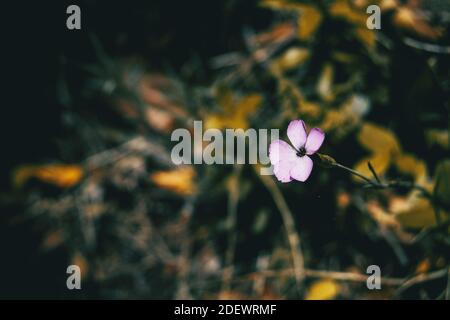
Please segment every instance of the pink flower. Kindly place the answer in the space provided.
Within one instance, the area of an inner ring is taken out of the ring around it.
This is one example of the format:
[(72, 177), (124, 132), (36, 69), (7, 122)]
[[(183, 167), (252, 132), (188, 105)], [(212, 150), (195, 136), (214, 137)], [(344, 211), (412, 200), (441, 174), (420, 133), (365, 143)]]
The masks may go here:
[(279, 181), (285, 183), (294, 180), (305, 182), (310, 175), (313, 167), (313, 161), (307, 156), (316, 153), (323, 143), (325, 136), (324, 132), (318, 128), (314, 128), (307, 134), (304, 121), (300, 120), (292, 120), (287, 129), (287, 134), (292, 146), (286, 142), (281, 140), (276, 140), (271, 143), (269, 149), (269, 156), (271, 163), (274, 167), (274, 173)]

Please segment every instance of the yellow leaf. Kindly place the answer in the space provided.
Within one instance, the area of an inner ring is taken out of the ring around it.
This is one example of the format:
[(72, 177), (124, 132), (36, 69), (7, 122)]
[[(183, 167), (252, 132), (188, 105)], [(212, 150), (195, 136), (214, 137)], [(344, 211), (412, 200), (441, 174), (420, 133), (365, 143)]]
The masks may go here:
[(299, 39), (304, 40), (308, 40), (315, 32), (319, 26), (322, 20), (322, 15), (318, 8), (314, 6), (300, 3), (292, 1), (282, 0), (266, 0), (261, 3), (261, 6), (275, 10), (281, 10), (297, 12), (300, 14), (297, 21), (298, 29), (298, 35)]
[(368, 48), (372, 48), (374, 47), (376, 38), (375, 33), (373, 30), (368, 29), (365, 27), (360, 27), (356, 29), (355, 32), (359, 40)]
[(43, 166), (37, 169), (34, 174), (39, 179), (48, 183), (56, 185), (60, 187), (68, 187), (72, 186), (76, 184), (80, 181), (83, 176), (83, 171), (81, 167), (77, 165), (50, 165), (46, 166)]
[(321, 108), (320, 104), (313, 102), (305, 100), (304, 100), (299, 103), (298, 110), (302, 115), (306, 115), (312, 118), (318, 118), (321, 113)]
[(17, 187), (21, 187), (31, 178), (35, 178), (47, 183), (55, 185), (62, 188), (73, 186), (80, 182), (84, 174), (83, 169), (78, 165), (52, 164), (47, 165), (27, 165), (17, 168), (13, 175), (13, 184)]
[(431, 204), (428, 199), (420, 198), (416, 194), (409, 196), (408, 200), (401, 204), (396, 206), (392, 210), (396, 218), (400, 223), (404, 227), (416, 229), (433, 226), (436, 224), (436, 219), (433, 206)]
[(315, 32), (320, 24), (322, 20), (322, 16), (320, 12), (316, 7), (307, 5), (303, 5), (301, 8), (301, 13), (298, 19), (298, 37), (302, 40), (308, 40)]
[(336, 130), (340, 132), (345, 132), (349, 131), (360, 122), (360, 119), (366, 114), (369, 107), (369, 103), (367, 99), (363, 96), (356, 95), (352, 95), (339, 106), (339, 108), (327, 110), (325, 114), (324, 118), (320, 126), (324, 131)]
[(382, 11), (386, 11), (395, 9), (398, 5), (397, 0), (381, 0), (379, 4), (380, 7)]
[(399, 26), (410, 29), (413, 29), (414, 27), (415, 22), (416, 18), (414, 12), (414, 11), (409, 8), (405, 7), (400, 7), (395, 14), (394, 18), (394, 22)]
[(357, 138), (358, 140), (364, 147), (373, 152), (382, 153), (399, 153), (401, 149), (400, 145), (395, 135), (389, 130), (377, 125), (370, 123), (366, 123), (362, 125), (362, 126)]
[[(391, 162), (391, 158), (389, 154), (385, 152), (379, 152), (381, 153), (374, 154), (370, 157), (364, 158), (357, 163), (354, 167), (354, 169), (362, 174), (367, 177), (372, 177), (372, 173), (368, 167), (369, 160), (376, 172), (380, 176), (384, 174), (389, 168)], [(356, 180), (362, 182), (361, 178), (359, 178), (353, 174), (352, 178)]]
[(421, 183), (425, 182), (427, 175), (427, 169), (425, 163), (412, 155), (408, 154), (400, 154), (394, 157), (395, 165), (400, 172), (410, 175), (414, 177), (417, 183)]
[(12, 176), (12, 182), (13, 186), (17, 188), (21, 187), (32, 177), (34, 172), (37, 166), (27, 165), (15, 169)]
[(231, 89), (227, 87), (221, 87), (221, 86), (217, 88), (215, 95), (217, 100), (217, 104), (223, 109), (224, 113), (232, 113), (236, 103), (235, 102), (235, 97)]
[(234, 129), (238, 128), (247, 129), (249, 125), (248, 121), (250, 117), (250, 115), (254, 113), (262, 101), (262, 96), (258, 94), (252, 94), (245, 96), (236, 103), (231, 91), (226, 90), (226, 93), (220, 93), (218, 97), (218, 102), (224, 111), (220, 114), (211, 114), (206, 116), (205, 121), (205, 128), (208, 129), (212, 128), (221, 129), (229, 128)]
[(261, 95), (257, 94), (253, 94), (246, 96), (238, 102), (235, 112), (242, 117), (246, 117), (256, 111), (257, 107), (261, 104), (262, 99)]
[(154, 184), (163, 189), (169, 190), (181, 195), (189, 195), (195, 192), (196, 186), (194, 180), (196, 173), (192, 167), (186, 166), (178, 169), (166, 171), (160, 171), (153, 173), (150, 177), (150, 179)]
[(367, 18), (367, 16), (364, 12), (357, 10), (353, 8), (349, 5), (349, 1), (345, 0), (337, 0), (331, 4), (329, 10), (331, 15), (337, 17), (342, 18), (349, 22), (356, 24), (363, 25), (365, 26)]
[(330, 279), (325, 279), (314, 282), (308, 290), (308, 292), (305, 298), (307, 300), (329, 300), (333, 299), (337, 296), (339, 292), (339, 288), (338, 284), (334, 281)]
[(217, 297), (218, 300), (244, 300), (249, 298), (245, 296), (244, 296), (242, 292), (229, 290), (220, 291)]
[(277, 66), (280, 71), (287, 71), (295, 68), (304, 63), (308, 58), (310, 54), (309, 50), (304, 48), (298, 48), (294, 47), (289, 49), (278, 59), (274, 62)]

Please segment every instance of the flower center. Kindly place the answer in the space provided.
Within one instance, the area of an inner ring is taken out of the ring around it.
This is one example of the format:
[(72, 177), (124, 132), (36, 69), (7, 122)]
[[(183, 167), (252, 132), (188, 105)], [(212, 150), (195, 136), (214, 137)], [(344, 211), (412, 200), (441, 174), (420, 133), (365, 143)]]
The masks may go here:
[(302, 157), (306, 155), (306, 149), (303, 147), (302, 147), (297, 151), (296, 155), (299, 157)]

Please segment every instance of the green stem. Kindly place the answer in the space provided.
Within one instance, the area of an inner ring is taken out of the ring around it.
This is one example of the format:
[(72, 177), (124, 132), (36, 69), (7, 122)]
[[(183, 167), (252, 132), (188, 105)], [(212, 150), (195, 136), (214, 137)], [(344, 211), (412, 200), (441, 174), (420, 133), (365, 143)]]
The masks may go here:
[(369, 183), (369, 184), (374, 185), (374, 181), (373, 181), (367, 177), (357, 171), (347, 167), (338, 163), (335, 163), (334, 166), (342, 169), (349, 172), (350, 173), (356, 176), (357, 176), (362, 179)]
[[(373, 180), (367, 177), (361, 173), (355, 170), (345, 166), (337, 162), (332, 158), (328, 156), (322, 155), (320, 153), (319, 157), (323, 162), (324, 158), (328, 165), (332, 167), (336, 167), (344, 170), (360, 178), (368, 183), (372, 187), (380, 189), (392, 188), (395, 189), (401, 188), (414, 189), (420, 191), (422, 195), (434, 203), (434, 199), (435, 200), (433, 196), (427, 189), (422, 186), (415, 184), (411, 182), (403, 181), (399, 181), (381, 182), (378, 177), (378, 180)], [(373, 171), (375, 176), (377, 177), (375, 171)]]
[(416, 184), (412, 182), (404, 181), (394, 181), (382, 182), (379, 178), (369, 161), (368, 165), (373, 175), (376, 180), (372, 180), (361, 173), (343, 165), (339, 163), (333, 158), (327, 155), (316, 153), (320, 164), (327, 168), (331, 168), (336, 167), (344, 170), (354, 175), (367, 182), (368, 186), (379, 189), (389, 189), (387, 188), (396, 189), (402, 188), (406, 189), (417, 190), (421, 193), (421, 195), (429, 200), (433, 206), (436, 217), (437, 224), (439, 225), (441, 222), (439, 211), (439, 203), (432, 193), (422, 186)]

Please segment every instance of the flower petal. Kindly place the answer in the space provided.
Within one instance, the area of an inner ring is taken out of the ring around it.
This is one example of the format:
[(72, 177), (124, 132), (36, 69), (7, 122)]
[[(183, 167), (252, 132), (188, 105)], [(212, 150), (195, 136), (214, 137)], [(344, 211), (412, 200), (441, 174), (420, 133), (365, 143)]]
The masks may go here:
[(311, 155), (318, 151), (322, 144), (325, 138), (325, 134), (321, 129), (317, 128), (313, 128), (310, 132), (307, 138), (307, 140), (305, 146), (306, 151), (308, 155)]
[(313, 166), (313, 162), (308, 156), (304, 156), (302, 157), (298, 157), (290, 171), (290, 177), (294, 179), (303, 182), (307, 180), (311, 173)]
[(295, 120), (291, 121), (287, 129), (287, 134), (290, 141), (294, 147), (298, 150), (305, 145), (307, 138), (307, 136), (305, 124), (303, 120)]
[(290, 173), (294, 165), (295, 167), (295, 162), (291, 161), (285, 161), (283, 160), (278, 163), (274, 165), (274, 173), (277, 178), (279, 181), (284, 183), (291, 182), (292, 180)]
[(289, 161), (294, 160), (296, 156), (295, 151), (288, 143), (282, 140), (275, 140), (270, 144), (269, 149), (269, 158), (273, 166), (282, 160)]

